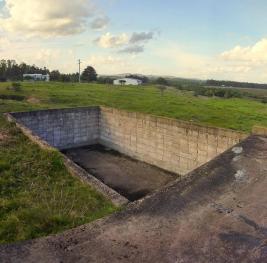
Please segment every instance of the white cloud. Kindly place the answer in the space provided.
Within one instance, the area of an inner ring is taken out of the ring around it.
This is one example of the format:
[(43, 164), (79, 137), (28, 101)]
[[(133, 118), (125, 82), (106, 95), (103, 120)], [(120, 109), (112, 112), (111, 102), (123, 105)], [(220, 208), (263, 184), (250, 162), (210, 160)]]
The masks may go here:
[(239, 46), (239, 45), (228, 51), (222, 52), (221, 56), (224, 60), (231, 61), (248, 62), (250, 65), (255, 64), (267, 64), (267, 39), (262, 39), (255, 44), (251, 46), (243, 47)]
[(108, 74), (129, 73), (147, 73), (149, 69), (147, 67), (146, 63), (142, 62), (144, 61), (139, 61), (136, 56), (129, 56), (126, 60), (124, 56), (117, 55), (115, 56), (110, 55), (108, 56), (98, 55), (94, 55), (87, 59), (83, 64), (86, 65), (92, 65), (96, 69), (99, 74)]
[(119, 47), (128, 43), (129, 41), (129, 36), (128, 38), (127, 34), (123, 33), (119, 35), (115, 36), (108, 32), (95, 40), (95, 44), (96, 42), (100, 47), (105, 48), (114, 48)]
[[(256, 66), (254, 60), (253, 63), (246, 60), (241, 60), (241, 57), (235, 57), (235, 59), (228, 57), (227, 58), (221, 54), (216, 55), (218, 56), (202, 55), (197, 53), (189, 52), (174, 43), (164, 44), (164, 48), (155, 49), (153, 55), (157, 55), (160, 59), (160, 66), (154, 65), (155, 72), (170, 75), (191, 78), (210, 79), (233, 80), (237, 81), (260, 82), (267, 82), (267, 65), (260, 65)], [(163, 69), (161, 65), (167, 65)], [(226, 55), (226, 52), (222, 53)]]
[(0, 51), (4, 50), (4, 48), (9, 47), (10, 47), (11, 42), (10, 41), (7, 37), (0, 36)]
[(69, 35), (81, 32), (86, 28), (88, 16), (89, 17), (93, 16), (94, 7), (91, 0), (48, 0), (6, 0), (5, 10), (8, 14), (8, 16), (0, 18), (0, 29), (10, 32), (20, 32), (29, 35), (40, 35), (44, 36), (63, 35)]
[(98, 46), (102, 47), (103, 48), (116, 48), (124, 46), (120, 51), (119, 49), (119, 53), (126, 53), (135, 54), (144, 52), (144, 46), (148, 41), (153, 39), (154, 35), (154, 32), (150, 31), (152, 32), (143, 32), (137, 33), (135, 32), (130, 35), (123, 33), (119, 35), (113, 35), (109, 32), (94, 40), (94, 42), (98, 44)]
[(103, 64), (108, 65), (117, 64), (121, 64), (125, 65), (125, 60), (119, 57), (114, 57), (110, 55), (108, 56), (96, 55), (98, 56), (91, 56), (87, 61), (87, 63), (95, 65)]
[(60, 71), (68, 73), (77, 71), (77, 67), (75, 63), (76, 61), (76, 57), (73, 50), (69, 48), (61, 49), (63, 48), (48, 48), (41, 46), (39, 42), (33, 39), (30, 44), (25, 40), (14, 41), (14, 39), (10, 40), (6, 39), (0, 39), (0, 46), (1, 48), (1, 44), (8, 45), (8, 48), (2, 49), (0, 48), (0, 59), (15, 59), (19, 63), (24, 62), (28, 64), (34, 64), (40, 67), (46, 67), (51, 70), (55, 69), (59, 69)]

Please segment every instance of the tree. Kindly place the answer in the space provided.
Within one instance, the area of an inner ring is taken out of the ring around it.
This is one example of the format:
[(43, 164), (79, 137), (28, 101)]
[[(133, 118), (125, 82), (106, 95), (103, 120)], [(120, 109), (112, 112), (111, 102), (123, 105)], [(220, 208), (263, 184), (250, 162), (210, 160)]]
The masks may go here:
[(163, 77), (159, 77), (156, 81), (156, 84), (162, 85), (166, 85), (167, 86), (168, 85), (168, 81), (164, 78)]
[(52, 72), (51, 70), (50, 76), (50, 80), (53, 81), (60, 81), (61, 79), (61, 75), (59, 71), (57, 70), (53, 70)]
[(120, 85), (125, 85), (126, 81), (127, 80), (120, 79), (122, 80), (119, 80)]
[(140, 75), (131, 74), (124, 76), (127, 78), (131, 78), (141, 80), (143, 84), (145, 84), (149, 82), (149, 81), (148, 77), (147, 77), (143, 75)]
[(163, 85), (159, 85), (157, 86), (160, 91), (162, 97), (164, 95), (164, 91), (168, 88), (167, 87)]
[(89, 82), (98, 80), (97, 79), (97, 74), (95, 70), (92, 66), (89, 66), (85, 68), (81, 76), (82, 81)]

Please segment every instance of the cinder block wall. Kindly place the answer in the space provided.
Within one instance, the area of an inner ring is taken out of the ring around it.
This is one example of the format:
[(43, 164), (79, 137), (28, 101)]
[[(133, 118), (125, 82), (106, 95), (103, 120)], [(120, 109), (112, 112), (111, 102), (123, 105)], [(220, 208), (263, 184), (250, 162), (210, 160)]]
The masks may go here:
[(224, 129), (207, 127), (167, 118), (157, 117), (139, 113), (134, 113), (110, 108), (100, 107), (87, 107), (83, 108), (37, 111), (33, 112), (13, 113), (12, 115), (20, 122), (51, 145), (60, 149), (64, 149), (71, 148), (99, 143), (114, 149), (129, 156), (167, 170), (173, 172), (183, 175), (212, 159), (216, 156), (234, 145), (246, 137), (246, 134)]
[(151, 116), (144, 114), (134, 113), (108, 108), (101, 107), (100, 122), (100, 134), (99, 141), (103, 144), (142, 161), (152, 164), (167, 170), (183, 175), (212, 159), (219, 154), (223, 152), (239, 142), (247, 136), (245, 134), (229, 130), (210, 127), (206, 127), (172, 119)]
[(52, 110), (46, 110), (29, 112), (15, 113), (12, 114), (19, 122), (31, 130), (41, 138), (46, 141), (51, 145), (60, 149), (65, 149), (74, 147), (85, 146), (91, 144), (97, 143), (99, 135), (99, 107), (66, 109)]

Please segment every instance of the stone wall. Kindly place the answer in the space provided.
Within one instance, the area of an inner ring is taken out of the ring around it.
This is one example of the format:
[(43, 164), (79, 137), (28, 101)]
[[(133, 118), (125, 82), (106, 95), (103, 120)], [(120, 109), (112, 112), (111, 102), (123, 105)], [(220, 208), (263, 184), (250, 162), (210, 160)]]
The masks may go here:
[(52, 110), (47, 110), (28, 112), (12, 113), (12, 116), (19, 122), (31, 130), (42, 139), (48, 142), (50, 145), (60, 149), (64, 149), (88, 145), (97, 143), (99, 131), (99, 107), (66, 109)]
[(100, 143), (117, 150), (127, 155), (167, 170), (173, 172), (183, 175), (212, 159), (219, 154), (223, 152), (239, 142), (248, 135), (230, 130), (210, 127), (206, 127), (172, 119), (157, 117), (139, 113), (134, 113), (108, 108), (101, 107), (100, 124)]

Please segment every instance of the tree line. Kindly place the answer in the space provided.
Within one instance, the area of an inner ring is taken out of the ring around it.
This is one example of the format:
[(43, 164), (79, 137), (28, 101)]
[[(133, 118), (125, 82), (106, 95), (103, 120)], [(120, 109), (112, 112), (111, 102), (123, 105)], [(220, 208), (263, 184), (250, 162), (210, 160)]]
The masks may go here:
[(209, 80), (208, 80), (206, 82), (207, 87), (208, 86), (214, 86), (227, 87), (244, 88), (252, 88), (267, 89), (267, 84), (252, 83), (246, 82), (228, 81)]
[[(0, 82), (11, 81), (23, 81), (23, 74), (41, 74), (45, 75), (49, 73), (51, 81), (68, 82), (79, 82), (79, 73), (72, 73), (68, 74), (62, 73), (58, 70), (53, 70), (51, 71), (45, 67), (41, 68), (34, 65), (29, 65), (23, 62), (19, 64), (14, 60), (6, 60), (2, 59), (0, 62)], [(94, 68), (89, 66), (84, 69), (81, 75), (81, 80), (85, 82), (96, 81), (97, 79), (97, 74)]]
[(28, 74), (32, 73), (41, 74), (45, 74), (49, 73), (49, 69), (48, 71), (44, 66), (44, 68), (40, 68), (34, 65), (28, 65), (25, 63), (17, 64), (15, 60), (2, 60), (4, 59), (0, 60), (0, 80), (1, 82), (6, 81), (19, 81), (23, 79), (23, 74)]

